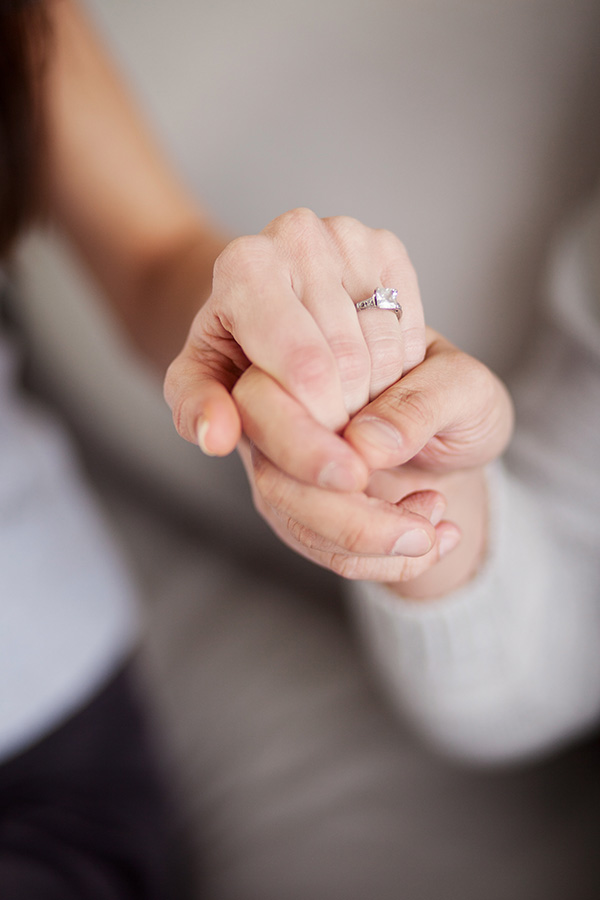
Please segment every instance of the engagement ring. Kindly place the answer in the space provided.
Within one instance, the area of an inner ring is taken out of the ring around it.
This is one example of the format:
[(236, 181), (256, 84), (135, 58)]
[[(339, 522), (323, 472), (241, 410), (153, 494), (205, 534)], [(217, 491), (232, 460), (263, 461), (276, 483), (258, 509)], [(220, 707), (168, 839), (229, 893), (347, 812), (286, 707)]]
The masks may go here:
[(372, 308), (384, 309), (393, 311), (396, 315), (399, 322), (402, 315), (402, 307), (397, 301), (398, 290), (390, 288), (377, 287), (370, 297), (355, 304), (357, 310)]

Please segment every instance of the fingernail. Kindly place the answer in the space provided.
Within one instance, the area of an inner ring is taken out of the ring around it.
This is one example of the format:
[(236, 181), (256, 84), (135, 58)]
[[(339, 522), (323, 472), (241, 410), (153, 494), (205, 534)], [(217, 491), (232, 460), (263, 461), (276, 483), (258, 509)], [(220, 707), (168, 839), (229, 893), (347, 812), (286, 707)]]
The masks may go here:
[(320, 487), (346, 492), (350, 492), (358, 490), (358, 485), (354, 473), (347, 468), (334, 461), (329, 461), (321, 471), (317, 480)]
[(446, 505), (443, 501), (438, 501), (435, 505), (429, 517), (430, 523), (435, 526), (440, 523), (445, 511)]
[(206, 437), (211, 423), (206, 419), (202, 417), (197, 427), (197, 442), (201, 450), (208, 456), (214, 456), (215, 454), (208, 449), (206, 445)]
[(401, 437), (398, 431), (386, 421), (380, 419), (369, 417), (364, 417), (353, 426), (354, 433), (359, 435), (363, 440), (380, 449), (395, 451), (401, 447), (402, 443)]
[(392, 550), (392, 555), (399, 555), (413, 557), (421, 556), (428, 552), (432, 546), (431, 540), (425, 531), (417, 529), (405, 533), (397, 540)]
[(441, 536), (439, 540), (438, 550), (440, 558), (447, 554), (457, 546), (460, 540), (460, 534), (455, 531), (448, 531)]

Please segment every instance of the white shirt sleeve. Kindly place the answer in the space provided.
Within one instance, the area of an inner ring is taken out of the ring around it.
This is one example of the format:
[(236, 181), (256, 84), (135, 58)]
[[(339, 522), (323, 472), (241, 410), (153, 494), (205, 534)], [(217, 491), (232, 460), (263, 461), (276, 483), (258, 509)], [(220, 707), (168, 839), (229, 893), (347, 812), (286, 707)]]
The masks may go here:
[(581, 282), (577, 243), (572, 241), (561, 251), (560, 272), (555, 272), (552, 302), (529, 367), (515, 393), (518, 416), (517, 434), (505, 464), (490, 469), (491, 524), (488, 557), (480, 573), (464, 588), (436, 601), (403, 600), (379, 585), (363, 584), (353, 589), (354, 603), (362, 633), (382, 679), (394, 701), (432, 743), (457, 757), (486, 763), (509, 762), (551, 750), (592, 727), (600, 718), (600, 319), (589, 300), (587, 286)]

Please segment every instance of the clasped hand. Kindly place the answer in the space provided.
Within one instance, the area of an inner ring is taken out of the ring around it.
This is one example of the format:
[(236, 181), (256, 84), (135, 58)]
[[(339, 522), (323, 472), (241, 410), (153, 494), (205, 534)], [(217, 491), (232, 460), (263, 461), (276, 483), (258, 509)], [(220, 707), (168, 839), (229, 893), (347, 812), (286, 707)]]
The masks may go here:
[[(512, 429), (512, 406), (504, 385), (484, 366), (426, 328), (416, 275), (403, 245), (391, 232), (371, 229), (346, 216), (321, 220), (308, 210), (295, 210), (276, 219), (259, 235), (234, 240), (216, 261), (212, 294), (194, 319), (185, 346), (166, 373), (165, 392), (179, 433), (213, 455), (224, 455), (238, 445), (251, 483), (256, 507), (282, 539), (300, 553), (346, 577), (387, 582), (416, 597), (442, 593), (465, 580), (475, 568), (485, 546), (486, 498), (482, 467), (503, 451)], [(399, 322), (392, 311), (369, 309), (356, 312), (355, 303), (371, 295), (375, 284), (397, 288), (404, 312)]]

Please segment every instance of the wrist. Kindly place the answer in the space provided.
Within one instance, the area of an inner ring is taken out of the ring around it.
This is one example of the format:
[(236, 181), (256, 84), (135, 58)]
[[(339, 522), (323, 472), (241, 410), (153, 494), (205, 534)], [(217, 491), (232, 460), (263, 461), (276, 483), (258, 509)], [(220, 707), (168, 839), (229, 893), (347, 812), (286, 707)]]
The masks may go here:
[(211, 294), (214, 262), (227, 243), (221, 236), (199, 228), (197, 233), (190, 234), (141, 266), (139, 277), (133, 291), (133, 301), (128, 305), (129, 315), (125, 323), (134, 343), (146, 358), (161, 370), (168, 365), (184, 344), (193, 318)]

